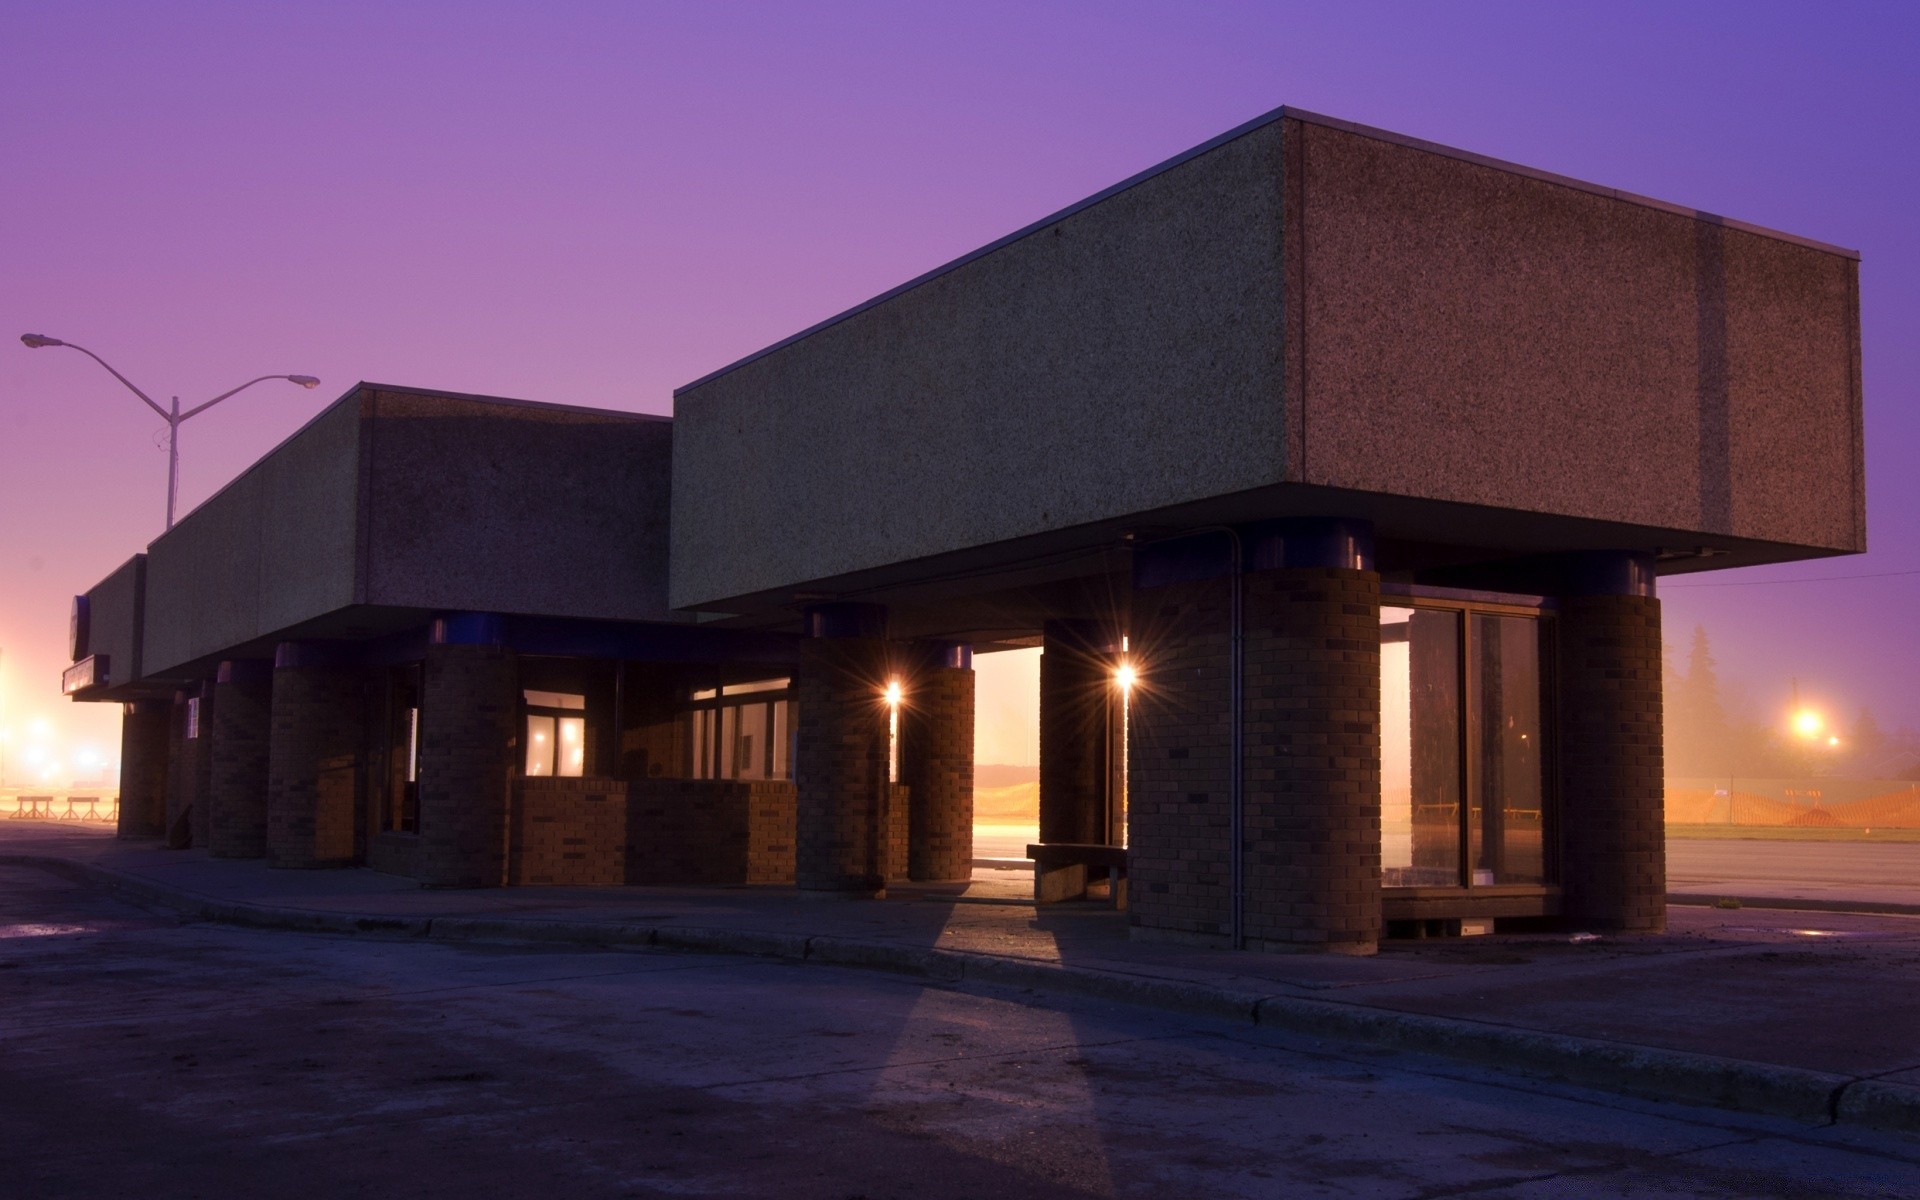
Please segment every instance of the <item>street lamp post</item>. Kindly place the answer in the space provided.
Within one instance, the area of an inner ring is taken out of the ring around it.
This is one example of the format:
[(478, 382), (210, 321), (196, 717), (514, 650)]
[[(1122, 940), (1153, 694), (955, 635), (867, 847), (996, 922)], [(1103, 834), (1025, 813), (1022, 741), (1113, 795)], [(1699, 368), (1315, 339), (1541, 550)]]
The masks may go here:
[(267, 375), (252, 379), (182, 413), (178, 396), (172, 397), (170, 409), (161, 406), (98, 355), (82, 346), (43, 335), (30, 333), (21, 335), (20, 341), (29, 348), (64, 347), (75, 349), (93, 359), (136, 395), (167, 422), (169, 460), (166, 527), (169, 531), (174, 523), (178, 477), (178, 431), (182, 423), (254, 384), (272, 379), (284, 379), (307, 389), (317, 388), (320, 379), (305, 375)]

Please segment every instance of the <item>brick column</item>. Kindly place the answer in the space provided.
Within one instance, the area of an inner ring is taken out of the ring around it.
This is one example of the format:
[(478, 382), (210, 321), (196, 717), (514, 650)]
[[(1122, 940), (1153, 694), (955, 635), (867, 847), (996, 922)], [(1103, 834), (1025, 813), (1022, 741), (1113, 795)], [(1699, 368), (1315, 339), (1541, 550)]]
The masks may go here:
[(1244, 580), (1243, 609), (1245, 625), (1244, 912), (1246, 945), (1255, 949), (1307, 949), (1341, 953), (1373, 953), (1380, 935), (1380, 693), (1379, 576), (1372, 571), (1336, 568), (1292, 567), (1248, 573)]
[(117, 831), (121, 838), (148, 838), (162, 836), (165, 831), (172, 705), (166, 700), (140, 700), (123, 705)]
[(197, 684), (176, 693), (171, 707), (164, 835), (167, 848), (182, 849), (205, 845), (205, 802), (210, 770), (209, 747), (211, 706), (206, 690)]
[(797, 792), (797, 887), (804, 892), (853, 895), (883, 895), (887, 870), (886, 839), (891, 788), (888, 782), (888, 711), (883, 692), (893, 674), (889, 642), (884, 639), (885, 613), (875, 605), (827, 605), (808, 612), (808, 638), (802, 643), (795, 681), (798, 735), (794, 767)]
[[(1665, 927), (1664, 794), (1662, 731), (1662, 662), (1659, 601), (1649, 594), (1563, 596), (1558, 620), (1561, 742), (1560, 833), (1564, 919), (1584, 929), (1658, 932)], [(1645, 591), (1652, 591), (1649, 567)]]
[(1231, 583), (1223, 548), (1217, 574), (1211, 579), (1164, 582), (1148, 571), (1140, 575), (1133, 595), (1130, 658), (1138, 671), (1128, 721), (1128, 907), (1136, 937), (1224, 944), (1231, 935), (1230, 846), (1231, 733), (1229, 720)]
[(213, 857), (254, 858), (265, 856), (271, 736), (272, 669), (262, 661), (222, 662), (214, 686), (210, 773), (207, 805), (209, 812), (207, 847)]
[(1106, 845), (1110, 840), (1107, 825), (1108, 757), (1107, 708), (1113, 689), (1114, 649), (1119, 639), (1116, 630), (1100, 622), (1058, 620), (1045, 622), (1040, 668), (1039, 739), (1039, 833), (1041, 842)]
[[(1236, 857), (1240, 876), (1238, 937), (1246, 948), (1366, 954), (1376, 949), (1380, 927), (1379, 806), (1379, 577), (1372, 569), (1371, 529), (1361, 522), (1299, 520), (1190, 538), (1144, 549), (1136, 558), (1130, 658), (1138, 673), (1129, 718), (1129, 902), (1135, 937), (1232, 945), (1236, 930), (1234, 883)], [(1235, 719), (1240, 735), (1240, 842), (1234, 843)], [(1236, 588), (1240, 601), (1239, 711), (1234, 710)]]
[(505, 884), (510, 799), (520, 745), (518, 667), (513, 653), (494, 643), (488, 626), (469, 631), (449, 622), (436, 622), (436, 638), (455, 637), (474, 639), (455, 642), (439, 640), (427, 648), (424, 664), (418, 785), (420, 854), (417, 861), (420, 881), (434, 887), (493, 887)]
[(267, 865), (282, 868), (314, 868), (350, 865), (353, 861), (360, 757), (364, 738), (364, 687), (358, 670), (330, 663), (325, 648), (287, 642), (278, 649), (271, 685), (266, 846)]
[(972, 876), (972, 853), (975, 680), (969, 646), (917, 646), (905, 679), (905, 695), (900, 718), (900, 777), (907, 790), (908, 835), (905, 862), (907, 878), (914, 881), (965, 881)]

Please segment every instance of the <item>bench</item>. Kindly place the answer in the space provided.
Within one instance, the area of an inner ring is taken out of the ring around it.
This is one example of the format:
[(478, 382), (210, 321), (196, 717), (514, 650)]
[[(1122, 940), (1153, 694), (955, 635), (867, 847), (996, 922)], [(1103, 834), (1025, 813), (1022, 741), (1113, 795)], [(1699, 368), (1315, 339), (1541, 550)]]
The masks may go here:
[(1037, 905), (1087, 898), (1089, 870), (1104, 870), (1109, 881), (1111, 904), (1117, 909), (1126, 909), (1127, 851), (1124, 847), (1100, 844), (1040, 843), (1026, 846), (1027, 855), (1034, 861), (1035, 901)]

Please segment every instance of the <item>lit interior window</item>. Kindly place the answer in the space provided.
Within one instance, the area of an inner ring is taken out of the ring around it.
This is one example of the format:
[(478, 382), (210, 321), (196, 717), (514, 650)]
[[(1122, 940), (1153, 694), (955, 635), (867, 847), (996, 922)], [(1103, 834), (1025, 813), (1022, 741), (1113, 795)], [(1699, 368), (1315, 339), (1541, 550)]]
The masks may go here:
[(524, 773), (529, 777), (578, 777), (584, 774), (586, 728), (585, 695), (528, 689), (523, 692), (527, 707)]

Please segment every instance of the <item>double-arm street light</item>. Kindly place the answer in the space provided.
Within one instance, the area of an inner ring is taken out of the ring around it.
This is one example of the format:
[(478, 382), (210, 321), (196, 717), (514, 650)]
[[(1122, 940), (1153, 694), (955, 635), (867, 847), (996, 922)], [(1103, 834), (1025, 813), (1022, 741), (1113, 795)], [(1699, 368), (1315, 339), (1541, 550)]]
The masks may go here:
[(308, 375), (266, 375), (248, 381), (182, 413), (178, 396), (172, 398), (170, 409), (161, 406), (98, 355), (82, 346), (42, 335), (29, 333), (21, 336), (21, 342), (29, 348), (67, 347), (87, 355), (103, 367), (165, 420), (168, 426), (169, 469), (166, 514), (166, 528), (170, 530), (174, 522), (178, 476), (178, 427), (185, 421), (254, 384), (273, 379), (283, 379), (308, 389), (316, 388), (321, 380)]

